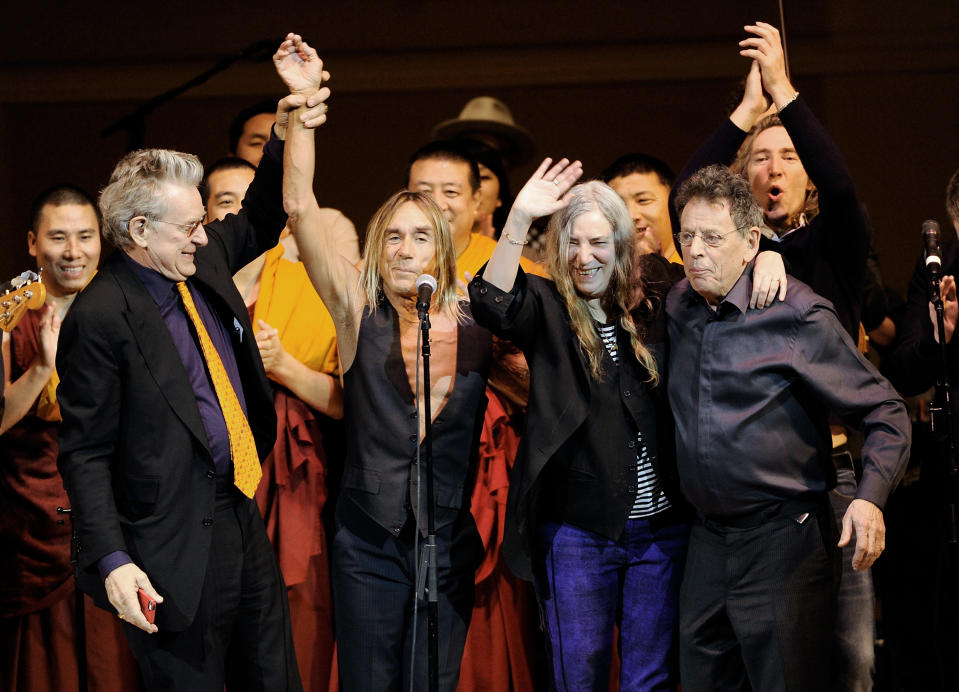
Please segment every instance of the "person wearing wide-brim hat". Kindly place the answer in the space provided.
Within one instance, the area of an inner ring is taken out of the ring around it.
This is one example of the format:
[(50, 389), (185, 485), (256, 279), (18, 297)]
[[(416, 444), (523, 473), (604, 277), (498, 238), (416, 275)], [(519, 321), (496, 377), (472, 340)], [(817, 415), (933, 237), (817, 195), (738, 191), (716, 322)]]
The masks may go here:
[(488, 96), (481, 96), (472, 99), (464, 106), (458, 117), (441, 122), (434, 128), (432, 135), (434, 139), (451, 139), (465, 136), (476, 139), (488, 144), (499, 152), (507, 168), (513, 168), (526, 162), (537, 149), (528, 131), (517, 125), (508, 106), (498, 99)]

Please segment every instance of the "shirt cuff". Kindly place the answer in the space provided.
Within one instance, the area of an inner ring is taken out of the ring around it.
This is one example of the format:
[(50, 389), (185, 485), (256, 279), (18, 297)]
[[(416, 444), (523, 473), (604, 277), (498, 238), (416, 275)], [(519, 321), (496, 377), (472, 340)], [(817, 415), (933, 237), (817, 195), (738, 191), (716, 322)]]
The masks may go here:
[(890, 484), (877, 474), (871, 473), (864, 473), (859, 485), (856, 495), (856, 499), (861, 499), (869, 501), (883, 511), (887, 500), (891, 490)]
[(115, 569), (125, 564), (133, 562), (129, 554), (125, 551), (121, 550), (117, 550), (107, 554), (98, 561), (97, 565), (101, 580), (105, 580), (108, 575)]
[(278, 138), (273, 128), (271, 128), (271, 133), (270, 138), (264, 147), (263, 154), (265, 156), (269, 156), (282, 165), (284, 146), (284, 141)]

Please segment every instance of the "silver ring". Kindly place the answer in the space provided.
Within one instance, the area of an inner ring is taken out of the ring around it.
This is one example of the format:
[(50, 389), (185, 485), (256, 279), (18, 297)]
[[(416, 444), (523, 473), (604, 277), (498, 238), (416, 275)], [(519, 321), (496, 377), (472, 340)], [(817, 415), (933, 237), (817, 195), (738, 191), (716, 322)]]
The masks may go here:
[(554, 185), (559, 186), (559, 183), (557, 178), (554, 178), (552, 181)]

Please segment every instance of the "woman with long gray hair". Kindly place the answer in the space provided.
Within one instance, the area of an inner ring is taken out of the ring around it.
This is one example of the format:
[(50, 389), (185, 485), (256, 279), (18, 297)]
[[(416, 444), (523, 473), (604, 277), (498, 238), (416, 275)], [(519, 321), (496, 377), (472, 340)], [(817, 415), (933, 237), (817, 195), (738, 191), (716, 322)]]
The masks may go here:
[[(636, 304), (632, 274), (633, 225), (623, 200), (603, 182), (573, 185), (582, 173), (581, 163), (546, 159), (518, 194), (491, 260), (469, 287), (475, 320), (522, 349), (530, 366), (531, 382), (527, 424), (513, 474), (508, 502), (504, 555), (513, 572), (534, 582), (548, 643), (552, 675), (557, 690), (608, 690), (615, 626), (620, 628), (621, 689), (672, 689), (675, 685), (674, 650), (677, 596), (689, 531), (674, 469), (673, 431), (665, 393), (665, 333), (663, 312), (648, 300)], [(525, 275), (518, 262), (532, 220), (550, 214), (547, 259), (551, 280)]]

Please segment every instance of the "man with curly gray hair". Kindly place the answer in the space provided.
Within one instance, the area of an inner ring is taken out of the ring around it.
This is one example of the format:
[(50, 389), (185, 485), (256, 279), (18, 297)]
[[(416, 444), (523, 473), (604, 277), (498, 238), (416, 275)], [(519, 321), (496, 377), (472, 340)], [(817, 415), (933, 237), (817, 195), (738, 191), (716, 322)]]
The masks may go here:
[[(760, 310), (748, 306), (753, 274), (748, 270), (758, 247), (762, 212), (744, 179), (715, 164), (698, 171), (683, 183), (676, 196), (686, 277), (666, 297), (670, 347), (668, 392), (676, 423), (677, 460), (681, 489), (696, 510), (680, 597), (680, 675), (684, 691), (724, 689), (829, 690), (832, 629), (840, 564), (839, 548), (856, 539), (852, 568), (867, 569), (885, 548), (882, 508), (907, 461), (911, 425), (902, 399), (858, 351), (830, 303), (791, 277), (785, 299)], [(843, 519), (842, 537), (838, 533), (827, 491), (835, 484), (828, 415), (831, 409), (864, 434), (862, 482)]]
[[(75, 303), (62, 327), (57, 362), (62, 423), (58, 464), (71, 500), (78, 541), (78, 584), (99, 606), (118, 613), (148, 690), (302, 690), (292, 646), (287, 599), (281, 575), (253, 497), (260, 478), (260, 461), (272, 448), (277, 430), (273, 401), (246, 308), (232, 280), (233, 273), (276, 244), (287, 219), (282, 204), (282, 145), (289, 111), (308, 103), (304, 117), (313, 127), (324, 120), (326, 89), (309, 98), (296, 92), (281, 101), (271, 139), (238, 214), (204, 225), (205, 212), (197, 186), (203, 174), (196, 156), (157, 148), (132, 152), (120, 160), (100, 197), (105, 236), (118, 247)], [(294, 93), (301, 69), (292, 33), (273, 58), (279, 74)]]

